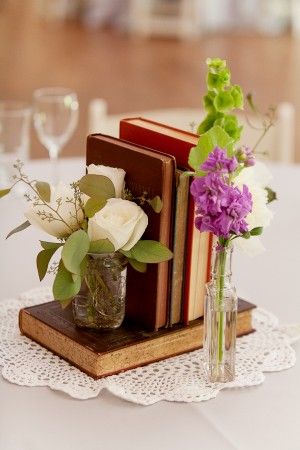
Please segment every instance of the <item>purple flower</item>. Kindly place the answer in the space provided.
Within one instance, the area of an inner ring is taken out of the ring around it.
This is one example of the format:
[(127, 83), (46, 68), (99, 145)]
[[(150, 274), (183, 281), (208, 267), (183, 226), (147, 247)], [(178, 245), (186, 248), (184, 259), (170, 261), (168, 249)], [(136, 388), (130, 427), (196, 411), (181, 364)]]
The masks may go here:
[(206, 161), (200, 166), (201, 170), (208, 172), (213, 172), (230, 173), (234, 171), (238, 166), (238, 162), (235, 157), (229, 158), (226, 157), (226, 152), (222, 149), (216, 146), (213, 151), (209, 155)]
[(227, 238), (232, 234), (240, 235), (248, 231), (247, 224), (245, 218), (252, 209), (252, 195), (244, 184), (242, 192), (238, 188), (227, 182), (220, 173), (212, 172), (203, 177), (196, 178), (191, 185), (191, 192), (194, 198), (196, 206), (196, 212), (197, 216), (195, 220), (196, 227), (201, 231), (209, 231), (217, 236), (221, 236)]
[(236, 152), (236, 157), (238, 161), (238, 162), (243, 163), (245, 167), (249, 167), (255, 165), (255, 156), (252, 150), (248, 147), (243, 147)]

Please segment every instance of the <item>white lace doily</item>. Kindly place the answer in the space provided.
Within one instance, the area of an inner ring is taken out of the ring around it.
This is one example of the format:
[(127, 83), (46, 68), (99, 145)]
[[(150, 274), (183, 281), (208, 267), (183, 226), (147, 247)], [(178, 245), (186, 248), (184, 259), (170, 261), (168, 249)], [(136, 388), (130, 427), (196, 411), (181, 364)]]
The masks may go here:
[(264, 381), (264, 372), (280, 371), (291, 367), (296, 363), (295, 351), (290, 345), (300, 338), (300, 325), (279, 326), (277, 318), (273, 314), (261, 309), (256, 309), (253, 314), (255, 333), (237, 339), (237, 375), (234, 382), (225, 384), (210, 384), (206, 381), (203, 366), (203, 351), (199, 350), (102, 379), (95, 380), (29, 339), (20, 335), (18, 324), (18, 311), (23, 307), (51, 300), (51, 291), (47, 288), (38, 288), (21, 295), (18, 299), (10, 299), (0, 302), (0, 366), (2, 366), (2, 374), (5, 379), (15, 384), (29, 386), (47, 386), (52, 389), (62, 391), (77, 399), (86, 399), (96, 397), (105, 388), (115, 395), (129, 401), (148, 406), (161, 400), (187, 402), (208, 400), (215, 397), (221, 389), (258, 385)]

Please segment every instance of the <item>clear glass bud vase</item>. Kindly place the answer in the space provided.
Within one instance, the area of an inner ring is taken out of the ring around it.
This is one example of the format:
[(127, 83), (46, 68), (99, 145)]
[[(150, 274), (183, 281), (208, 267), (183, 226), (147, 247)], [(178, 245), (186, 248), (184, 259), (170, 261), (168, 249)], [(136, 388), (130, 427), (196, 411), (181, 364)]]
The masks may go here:
[(79, 294), (73, 299), (72, 306), (74, 320), (77, 326), (86, 328), (101, 329), (114, 329), (120, 327), (124, 319), (125, 311), (127, 260), (122, 254), (117, 252), (106, 254), (89, 254), (86, 275)]
[(231, 270), (232, 246), (228, 246), (224, 248), (217, 245), (214, 250), (212, 275), (211, 280), (206, 286), (206, 292), (204, 322), (204, 345), (206, 369), (208, 377), (211, 382), (228, 382), (234, 380), (235, 376), (236, 329), (237, 307), (237, 297), (235, 288), (231, 282)]

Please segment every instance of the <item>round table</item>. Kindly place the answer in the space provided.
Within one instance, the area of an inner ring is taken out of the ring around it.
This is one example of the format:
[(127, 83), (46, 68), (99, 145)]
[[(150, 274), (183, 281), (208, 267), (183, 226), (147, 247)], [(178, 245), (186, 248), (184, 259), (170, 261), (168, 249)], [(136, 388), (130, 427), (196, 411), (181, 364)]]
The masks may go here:
[[(300, 416), (300, 364), (285, 372), (265, 374), (265, 383), (256, 387), (223, 391), (212, 401), (186, 404), (162, 402), (146, 407), (133, 404), (115, 397), (107, 392), (92, 400), (81, 401), (73, 399), (62, 393), (45, 388), (27, 388), (11, 384), (0, 377), (0, 450), (75, 450), (85, 448), (91, 450), (151, 450), (155, 449), (166, 450), (198, 449), (213, 450), (277, 450), (295, 450), (300, 448), (299, 426)], [(278, 193), (279, 201), (273, 204), (275, 215), (272, 225), (264, 231), (263, 240), (266, 250), (262, 255), (252, 258), (237, 252), (234, 256), (234, 279), (239, 295), (275, 313), (283, 324), (300, 321), (300, 298), (298, 286), (300, 263), (300, 195), (300, 166), (286, 166), (279, 164), (269, 164), (274, 177), (272, 186)], [(5, 236), (13, 228), (23, 222), (24, 200), (18, 196), (1, 198), (0, 205), (0, 245), (1, 283), (0, 300), (18, 295), (18, 293), (39, 285), (35, 264), (35, 257), (39, 248), (38, 239), (46, 239), (44, 234), (31, 227), (5, 241)], [(84, 160), (80, 158), (60, 160), (60, 174), (64, 181), (70, 181), (80, 177), (84, 172)], [(35, 179), (50, 179), (51, 172), (48, 160), (36, 160), (28, 163), (25, 169)], [(300, 343), (294, 347), (300, 357)], [(47, 276), (43, 283), (48, 285), (52, 282)]]

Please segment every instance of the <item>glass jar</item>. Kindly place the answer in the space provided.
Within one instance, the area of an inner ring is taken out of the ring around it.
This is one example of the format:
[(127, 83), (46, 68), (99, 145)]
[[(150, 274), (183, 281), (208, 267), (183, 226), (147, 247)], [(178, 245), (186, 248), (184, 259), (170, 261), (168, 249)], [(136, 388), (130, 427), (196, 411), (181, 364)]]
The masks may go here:
[(205, 362), (208, 377), (210, 382), (228, 382), (234, 380), (235, 376), (236, 329), (237, 309), (237, 297), (235, 288), (232, 284), (231, 279), (231, 270), (232, 246), (222, 247), (217, 245), (214, 250), (212, 275), (211, 280), (206, 286), (205, 310), (204, 315), (204, 340)]
[(121, 253), (115, 252), (116, 253), (96, 254), (88, 254), (88, 263), (85, 278), (79, 293), (73, 300), (72, 305), (74, 320), (77, 326), (86, 328), (101, 329), (114, 329), (120, 327), (124, 319), (125, 311), (127, 260)]

